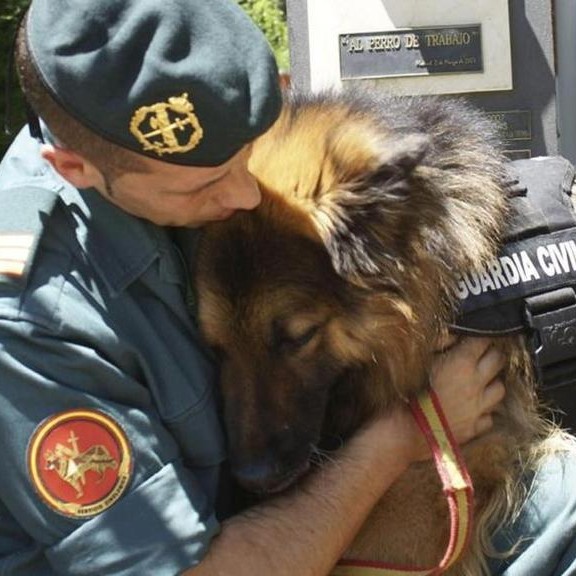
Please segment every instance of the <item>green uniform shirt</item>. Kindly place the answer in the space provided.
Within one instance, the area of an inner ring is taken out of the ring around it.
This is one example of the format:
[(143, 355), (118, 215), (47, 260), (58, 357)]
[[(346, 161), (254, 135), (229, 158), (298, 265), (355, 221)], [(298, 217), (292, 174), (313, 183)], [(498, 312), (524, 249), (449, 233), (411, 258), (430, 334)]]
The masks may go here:
[[(218, 526), (215, 510), (220, 465), (226, 456), (213, 393), (214, 369), (209, 356), (199, 342), (197, 328), (186, 307), (186, 273), (166, 230), (124, 213), (93, 190), (76, 190), (59, 178), (40, 157), (38, 144), (24, 132), (20, 134), (0, 166), (0, 514), (0, 574), (173, 575), (200, 562)], [(70, 414), (89, 414), (89, 423), (74, 420), (67, 436), (57, 439), (55, 435), (66, 431), (64, 425), (49, 425)], [(124, 433), (128, 446), (115, 445), (106, 426), (91, 418), (101, 417)], [(120, 456), (125, 459), (124, 484), (108, 494), (106, 484), (118, 476)], [(72, 504), (82, 502), (90, 514), (62, 512), (56, 504)]]

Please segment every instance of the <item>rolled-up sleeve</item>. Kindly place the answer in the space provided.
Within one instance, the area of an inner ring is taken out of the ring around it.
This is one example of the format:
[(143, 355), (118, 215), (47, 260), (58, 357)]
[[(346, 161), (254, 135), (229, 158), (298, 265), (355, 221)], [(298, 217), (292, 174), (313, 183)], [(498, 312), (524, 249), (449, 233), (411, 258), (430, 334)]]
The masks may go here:
[(109, 574), (124, 576), (139, 574), (153, 574), (157, 576), (171, 576), (189, 567), (196, 565), (205, 554), (211, 540), (218, 530), (218, 524), (211, 509), (191, 473), (180, 465), (167, 465), (157, 473), (107, 511), (85, 523), (59, 542), (48, 549), (46, 554), (53, 568), (59, 573), (82, 576)]

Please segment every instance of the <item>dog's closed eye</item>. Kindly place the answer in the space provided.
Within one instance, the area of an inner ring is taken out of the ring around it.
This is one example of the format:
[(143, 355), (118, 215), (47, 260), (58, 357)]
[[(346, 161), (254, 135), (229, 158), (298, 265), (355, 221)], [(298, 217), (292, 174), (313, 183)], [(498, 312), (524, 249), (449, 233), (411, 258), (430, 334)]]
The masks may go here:
[(279, 325), (275, 326), (273, 339), (274, 345), (278, 350), (282, 350), (291, 353), (296, 353), (313, 341), (320, 331), (321, 323), (307, 324), (300, 326), (295, 323), (288, 327)]
[(285, 338), (286, 343), (289, 344), (295, 348), (303, 347), (307, 344), (315, 337), (319, 330), (320, 326), (316, 325), (309, 328), (301, 334), (293, 336), (294, 335), (286, 335)]

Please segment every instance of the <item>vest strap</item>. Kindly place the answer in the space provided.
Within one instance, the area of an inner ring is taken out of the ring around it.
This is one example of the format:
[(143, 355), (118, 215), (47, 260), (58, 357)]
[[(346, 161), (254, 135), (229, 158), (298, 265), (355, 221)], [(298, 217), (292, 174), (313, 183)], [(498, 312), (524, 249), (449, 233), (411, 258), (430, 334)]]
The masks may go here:
[(526, 334), (539, 386), (538, 395), (547, 405), (558, 413), (557, 419), (562, 426), (576, 431), (576, 213), (576, 190), (575, 169), (569, 161), (560, 157), (543, 157), (510, 162), (509, 169), (514, 186), (508, 190), (510, 210), (500, 251), (493, 261), (486, 264), (479, 270), (462, 274), (457, 283), (456, 293), (461, 300), (460, 311), (451, 328), (455, 333), (477, 336), (503, 336), (513, 334)]
[(541, 379), (545, 386), (551, 387), (564, 384), (548, 382), (546, 376), (549, 371), (553, 371), (554, 366), (568, 362), (576, 366), (576, 360), (574, 356), (574, 348), (576, 344), (576, 294), (573, 288), (569, 287), (544, 294), (531, 297), (525, 299), (527, 324), (532, 329), (533, 349), (533, 355), (536, 368)]

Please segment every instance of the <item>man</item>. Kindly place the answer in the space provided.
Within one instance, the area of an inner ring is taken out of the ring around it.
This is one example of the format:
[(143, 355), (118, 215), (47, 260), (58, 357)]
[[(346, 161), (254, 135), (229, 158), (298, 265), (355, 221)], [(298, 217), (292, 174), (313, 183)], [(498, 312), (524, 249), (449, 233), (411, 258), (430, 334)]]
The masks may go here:
[[(197, 227), (259, 204), (259, 189), (246, 168), (251, 142), (274, 122), (281, 104), (275, 65), (263, 37), (231, 0), (33, 0), (17, 43), (17, 66), (25, 97), (47, 125), (31, 122), (32, 131), (43, 143), (22, 132), (0, 166), (0, 573), (7, 575), (173, 575), (181, 572), (192, 575), (322, 575), (330, 571), (381, 494), (412, 461), (429, 456), (410, 415), (404, 410), (368, 424), (333, 461), (307, 479), (300, 489), (227, 519), (221, 500), (225, 446), (214, 395), (215, 367), (187, 307), (187, 275), (166, 227)], [(470, 340), (453, 349), (437, 367), (433, 379), (456, 437), (463, 442), (491, 427), (490, 414), (504, 394), (497, 375), (503, 362), (486, 340)]]

